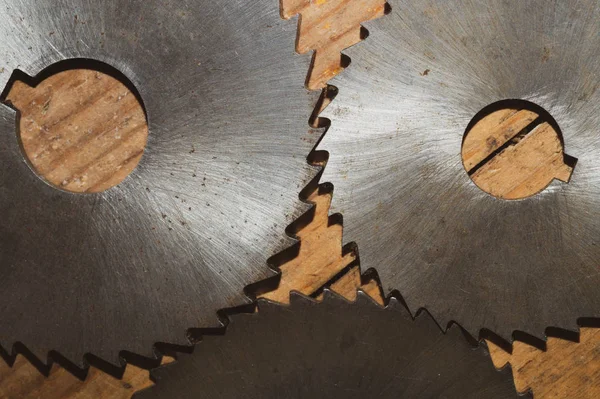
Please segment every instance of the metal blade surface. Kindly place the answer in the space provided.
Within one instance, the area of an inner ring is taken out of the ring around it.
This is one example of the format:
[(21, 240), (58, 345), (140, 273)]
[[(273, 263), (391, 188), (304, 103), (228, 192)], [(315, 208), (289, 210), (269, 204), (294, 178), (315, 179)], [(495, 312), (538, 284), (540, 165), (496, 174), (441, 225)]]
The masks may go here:
[(0, 226), (0, 342), (8, 351), (18, 340), (43, 361), (52, 349), (79, 365), (85, 352), (118, 364), (121, 349), (150, 357), (155, 342), (187, 344), (186, 330), (191, 327), (219, 326), (216, 310), (248, 303), (243, 287), (272, 275), (266, 260), (292, 243), (283, 230), (308, 207), (297, 199), (300, 190), (317, 172), (306, 164), (306, 156), (319, 137), (306, 125), (317, 98), (302, 86), (311, 57), (294, 54), (295, 23), (281, 20), (277, 0), (236, 1), (178, 1), (173, 3), (156, 0), (108, 1), (62, 0), (49, 2), (0, 0), (0, 86), (4, 86), (15, 68), (33, 76), (56, 62), (79, 57), (108, 63), (126, 75), (139, 91), (148, 115), (149, 135), (146, 151), (137, 169), (119, 185), (100, 194), (70, 194), (47, 185), (30, 170), (20, 150), (15, 131), (16, 113), (7, 106), (0, 106), (0, 213), (3, 217)]
[[(565, 1), (391, 0), (391, 14), (367, 25), (370, 38), (347, 51), (353, 65), (332, 82), (340, 91), (324, 115), (331, 119), (331, 126), (318, 148), (331, 154), (321, 181), (334, 183), (332, 211), (344, 214), (344, 242), (357, 242), (363, 269), (376, 268), (386, 293), (398, 289), (413, 311), (425, 306), (443, 326), (453, 319), (476, 336), (484, 327), (509, 340), (516, 329), (540, 337), (547, 326), (575, 329), (577, 317), (600, 317), (600, 111), (600, 50), (600, 2), (591, 0)], [(480, 190), (470, 179), (461, 162), (461, 142), (471, 119), (483, 108), (498, 101), (510, 99), (528, 100), (542, 107), (555, 118), (562, 131), (565, 152), (579, 160), (569, 184), (555, 182), (534, 197), (516, 201), (500, 200)]]
[(301, 398), (320, 397), (343, 398), (505, 398), (517, 396), (509, 369), (495, 370), (484, 347), (471, 347), (458, 325), (452, 326), (445, 335), (427, 313), (413, 319), (407, 311), (394, 297), (386, 308), (378, 306), (365, 294), (360, 292), (356, 303), (350, 303), (327, 290), (323, 304), (293, 293), (290, 307), (260, 301), (258, 313), (233, 316), (224, 336), (207, 336), (196, 346), (193, 354), (179, 359), (175, 363), (152, 371), (156, 385), (134, 396), (138, 399), (174, 397), (183, 398)]

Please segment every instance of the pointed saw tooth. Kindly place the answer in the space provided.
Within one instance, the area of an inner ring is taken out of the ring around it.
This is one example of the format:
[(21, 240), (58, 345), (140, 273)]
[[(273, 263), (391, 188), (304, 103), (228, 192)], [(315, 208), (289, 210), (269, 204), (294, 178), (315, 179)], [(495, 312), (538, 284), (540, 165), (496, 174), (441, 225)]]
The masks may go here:
[(323, 303), (328, 304), (330, 303), (336, 305), (334, 306), (338, 306), (342, 304), (349, 304), (350, 302), (345, 298), (341, 295), (331, 289), (327, 287), (323, 289)]
[(290, 294), (290, 306), (292, 307), (296, 307), (311, 306), (317, 303), (316, 301), (308, 296), (301, 293), (297, 291), (291, 291)]
[[(402, 309), (407, 310), (401, 300), (400, 300), (394, 296), (390, 296), (387, 302), (386, 308), (388, 308), (394, 310), (398, 310)], [(412, 319), (412, 314), (411, 317)]]
[(357, 290), (357, 294), (356, 299), (355, 301), (357, 305), (366, 306), (375, 306), (379, 308), (384, 308), (368, 294), (361, 289), (359, 287)]
[(260, 298), (257, 303), (258, 307), (258, 311), (262, 314), (269, 314), (273, 312), (278, 312), (282, 306), (286, 306), (282, 304), (268, 299)]

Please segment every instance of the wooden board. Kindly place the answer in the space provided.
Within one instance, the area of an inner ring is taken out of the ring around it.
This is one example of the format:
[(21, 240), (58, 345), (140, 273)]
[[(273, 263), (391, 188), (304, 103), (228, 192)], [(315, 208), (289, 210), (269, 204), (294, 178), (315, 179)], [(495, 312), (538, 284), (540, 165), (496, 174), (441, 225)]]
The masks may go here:
[[(490, 344), (494, 364), (499, 367), (508, 361), (512, 364), (517, 388), (521, 391), (531, 387), (537, 397), (559, 398), (564, 397), (591, 398), (600, 397), (600, 334), (598, 329), (585, 329), (582, 334), (581, 344), (551, 339), (547, 351), (543, 352), (522, 343), (516, 343), (512, 355)], [(282, 282), (278, 289), (264, 296), (285, 303), (291, 289), (310, 294), (318, 292), (325, 284), (351, 299), (355, 297), (358, 286), (381, 302), (381, 293), (376, 282), (361, 277), (359, 268), (350, 266), (355, 259), (354, 254), (342, 254), (342, 227), (327, 218), (331, 196), (314, 194), (310, 197), (316, 204), (315, 219), (299, 233), (301, 243), (299, 256), (282, 266)], [(289, 17), (298, 13), (302, 14), (296, 48), (301, 52), (316, 50), (311, 75), (306, 84), (311, 88), (316, 89), (323, 87), (330, 78), (341, 71), (339, 51), (361, 40), (360, 22), (383, 15), (385, 4), (380, 0), (282, 0), (283, 15)], [(129, 365), (121, 381), (92, 368), (87, 379), (81, 382), (59, 367), (54, 367), (49, 378), (45, 378), (22, 357), (18, 357), (15, 365), (12, 369), (0, 361), (0, 398), (127, 398), (133, 391), (149, 386), (148, 372)], [(61, 88), (83, 77), (88, 72), (72, 71), (70, 76), (63, 76), (42, 95), (52, 99), (48, 107), (57, 107), (56, 111), (68, 113), (76, 121), (82, 114), (81, 108), (68, 105), (60, 98)], [(25, 100), (25, 89), (22, 93), (16, 88), (8, 97), (26, 113), (38, 112), (41, 116), (51, 118), (53, 114), (44, 109), (46, 102)], [(124, 144), (110, 147), (115, 160), (132, 158), (122, 156), (136, 154), (135, 147)], [(103, 176), (88, 173), (87, 181), (107, 180), (109, 170), (116, 166), (115, 175), (121, 170), (117, 161), (105, 167), (90, 168), (102, 172)], [(106, 109), (96, 106), (96, 113), (85, 117), (86, 124), (94, 126), (105, 123)], [(71, 170), (69, 183), (80, 178), (79, 167), (67, 159), (59, 162), (63, 170)], [(110, 83), (93, 85), (95, 95), (111, 97)], [(129, 112), (138, 112), (140, 108), (118, 107), (116, 117), (122, 121), (126, 120)], [(146, 138), (138, 132), (137, 151), (143, 147)], [(100, 153), (95, 153), (93, 147), (87, 147), (93, 159), (101, 159)], [(77, 137), (70, 136), (71, 143), (79, 143)], [(106, 107), (111, 107), (111, 101), (106, 101)]]

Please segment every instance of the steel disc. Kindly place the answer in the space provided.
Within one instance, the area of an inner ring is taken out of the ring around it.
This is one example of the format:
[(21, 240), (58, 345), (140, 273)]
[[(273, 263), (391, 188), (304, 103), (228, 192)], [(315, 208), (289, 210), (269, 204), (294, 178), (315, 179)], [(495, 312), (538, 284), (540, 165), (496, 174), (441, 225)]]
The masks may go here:
[(258, 313), (233, 316), (224, 336), (207, 336), (196, 346), (193, 354), (150, 372), (157, 385), (138, 394), (135, 398), (162, 398), (166, 397), (189, 398), (303, 398), (318, 397), (341, 398), (504, 398), (517, 397), (509, 367), (499, 372), (494, 367), (484, 347), (473, 347), (467, 341), (461, 329), (454, 324), (445, 335), (427, 313), (420, 315), (415, 320), (394, 297), (386, 308), (382, 308), (360, 291), (356, 304), (352, 304), (326, 291), (325, 301), (320, 304), (292, 293), (291, 307), (261, 301)]
[(62, 0), (50, 2), (0, 1), (0, 85), (4, 86), (15, 68), (34, 76), (54, 63), (73, 58), (91, 59), (110, 64), (126, 75), (138, 89), (148, 114), (149, 138), (143, 158), (132, 174), (121, 184), (100, 194), (70, 194), (45, 184), (28, 168), (15, 135), (16, 113), (7, 106), (0, 106), (1, 189), (0, 266), (0, 343), (9, 350), (18, 340), (43, 361), (52, 349), (81, 366), (83, 354), (90, 353), (117, 364), (121, 349), (151, 357), (154, 342), (187, 344), (187, 328), (221, 325), (215, 311), (249, 302), (243, 293), (244, 286), (272, 275), (266, 259), (291, 245), (283, 230), (308, 207), (299, 201), (298, 192), (316, 173), (306, 162), (306, 157), (319, 135), (309, 132), (307, 122), (317, 99), (302, 86), (311, 57), (294, 54), (295, 24), (281, 20), (277, 0), (237, 1), (180, 1), (172, 3), (155, 0), (117, 1)]
[[(412, 310), (425, 306), (443, 326), (453, 319), (475, 335), (484, 327), (508, 339), (516, 329), (540, 336), (548, 326), (575, 328), (578, 317), (600, 317), (600, 111), (600, 36), (599, 31), (600, 5), (599, 1), (504, 1), (459, 0), (391, 1), (391, 14), (369, 24), (370, 38), (347, 51), (353, 65), (331, 83), (340, 90), (325, 116), (331, 119), (331, 127), (319, 147), (331, 154), (322, 180), (334, 183), (332, 210), (343, 214), (345, 242), (357, 242), (363, 269), (376, 268), (386, 291), (399, 290)], [(496, 101), (513, 99), (529, 101), (545, 109), (556, 120), (562, 131), (565, 152), (579, 160), (568, 184), (555, 182), (538, 194), (522, 200), (506, 201), (485, 193), (471, 181), (461, 162), (461, 146), (466, 128), (478, 112)]]

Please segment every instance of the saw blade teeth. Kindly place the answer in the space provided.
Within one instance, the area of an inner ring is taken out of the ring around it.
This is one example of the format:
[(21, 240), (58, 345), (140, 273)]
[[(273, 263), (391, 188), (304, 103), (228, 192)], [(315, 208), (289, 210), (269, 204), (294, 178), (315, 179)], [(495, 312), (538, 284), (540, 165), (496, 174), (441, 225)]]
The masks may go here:
[[(137, 398), (180, 397), (267, 397), (271, 398), (288, 396), (309, 397), (314, 393), (323, 396), (333, 396), (351, 389), (360, 397), (419, 397), (423, 396), (480, 397), (483, 391), (488, 398), (517, 397), (510, 373), (496, 371), (483, 346), (474, 348), (468, 343), (458, 325), (445, 334), (430, 316), (421, 315), (414, 321), (405, 308), (384, 308), (371, 301), (349, 302), (327, 292), (321, 303), (295, 293), (296, 300), (291, 306), (261, 301), (259, 307), (269, 304), (268, 312), (259, 311), (241, 318), (236, 315), (223, 336), (199, 343), (190, 357), (153, 371), (157, 384), (147, 390), (139, 392)], [(292, 386), (288, 375), (293, 375), (298, 385)], [(239, 361), (239, 353), (244, 353), (244, 363)], [(221, 372), (236, 369), (236, 374)]]
[[(334, 80), (340, 92), (323, 114), (332, 124), (317, 148), (328, 152), (330, 157), (320, 180), (333, 183), (334, 191), (330, 210), (344, 214), (344, 242), (354, 242), (359, 247), (361, 268), (377, 267), (385, 295), (399, 289), (411, 312), (425, 306), (444, 327), (454, 319), (474, 337), (487, 328), (509, 342), (519, 330), (540, 337), (548, 325), (575, 329), (578, 315), (599, 313), (598, 275), (584, 272), (597, 269), (598, 250), (593, 238), (600, 234), (600, 223), (588, 215), (598, 214), (600, 187), (589, 172), (598, 168), (598, 157), (589, 157), (593, 126), (578, 122), (598, 113), (597, 91), (583, 97), (571, 82), (598, 82), (598, 77), (588, 73), (599, 64), (598, 40), (598, 26), (589, 22), (600, 17), (600, 8), (595, 0), (583, 0), (580, 10), (568, 10), (558, 1), (551, 2), (556, 8), (535, 9), (536, 18), (525, 12), (535, 1), (496, 3), (486, 2), (391, 0), (392, 13), (369, 24), (369, 38), (345, 52), (351, 59), (351, 66)], [(463, 167), (461, 149), (465, 132), (481, 110), (491, 106), (507, 99), (536, 102), (559, 123), (568, 155), (579, 156), (579, 171), (568, 183), (555, 182), (534, 196), (517, 200), (500, 199), (481, 190)], [(557, 21), (567, 18), (582, 20), (575, 29), (567, 29)], [(587, 55), (580, 64), (569, 61), (578, 58), (582, 48)], [(565, 275), (578, 283), (565, 283)], [(574, 50), (573, 41), (582, 46)]]
[[(356, 304), (360, 306), (369, 304), (378, 307), (383, 308), (384, 306), (381, 305), (374, 300), (371, 296), (361, 289), (358, 289), (357, 292), (356, 301), (355, 299)], [(394, 305), (391, 306), (388, 304), (384, 307), (386, 308), (390, 307), (391, 309)]]
[[(593, 352), (597, 345), (598, 327), (583, 328), (578, 336), (561, 337), (561, 338), (549, 336), (545, 347), (541, 348), (531, 342), (515, 341), (510, 350), (503, 350), (499, 354), (497, 348), (493, 357), (495, 367), (499, 370), (518, 370), (519, 378), (515, 378), (517, 392), (525, 392), (534, 393), (543, 397), (543, 393), (551, 392), (559, 397), (570, 397), (573, 385), (556, 386), (556, 387), (545, 386), (537, 371), (541, 369), (552, 369), (551, 373), (555, 376), (566, 376), (573, 372), (582, 358), (582, 354)], [(586, 368), (581, 370), (585, 376), (581, 378), (589, 381), (590, 377), (587, 373), (594, 358), (590, 362), (586, 362)], [(558, 350), (563, 355), (560, 362), (552, 361)], [(594, 396), (595, 391), (589, 391), (590, 395)], [(488, 345), (496, 346), (492, 340)]]
[[(77, 363), (55, 350), (51, 349), (43, 350), (35, 347), (31, 348), (25, 344), (17, 341), (13, 343), (9, 350), (0, 344), (0, 354), (5, 353), (7, 358), (4, 360), (11, 368), (17, 356), (21, 356), (41, 373), (47, 375), (55, 364), (65, 369), (78, 378), (83, 379), (87, 374), (89, 367), (89, 356), (94, 354), (85, 354), (81, 357), (81, 361)], [(120, 354), (115, 357), (102, 358), (102, 360), (110, 370), (121, 370), (125, 365), (125, 361)], [(145, 356), (149, 359), (155, 359), (155, 354), (153, 351), (151, 357)]]
[[(317, 304), (316, 300), (308, 296), (297, 291), (291, 291), (289, 297), (289, 306), (292, 307), (298, 306), (299, 307), (311, 306)], [(277, 306), (281, 306), (276, 303), (274, 304)]]
[[(387, 299), (387, 303), (386, 307), (397, 310), (402, 309), (407, 309), (404, 304), (402, 300), (399, 299), (395, 296), (390, 296), (388, 300)], [(408, 310), (407, 311), (410, 313)]]
[[(366, 36), (363, 40), (368, 39), (370, 35), (376, 34), (380, 34), (380, 28), (382, 19), (387, 17), (391, 12), (392, 8), (391, 7), (391, 1), (387, 0), (386, 2), (384, 15), (378, 18), (373, 19), (364, 21), (361, 25), (366, 31)], [(354, 46), (344, 50), (344, 54), (347, 50), (351, 50)]]
[[(289, 218), (290, 222), (288, 226), (292, 225), (293, 223), (297, 221), (297, 219), (307, 212), (312, 209), (313, 205), (313, 204), (308, 201), (298, 199), (300, 204), (296, 213), (296, 214)], [(293, 243), (292, 244), (297, 242), (297, 240), (293, 237), (289, 237), (293, 239)], [(315, 169), (314, 170), (318, 169), (318, 167), (310, 166)], [(318, 172), (314, 174), (315, 178)], [(300, 189), (299, 192), (301, 191)]]
[(349, 301), (341, 295), (332, 290), (326, 287), (323, 291), (323, 302), (325, 303), (329, 303), (340, 304), (349, 303)]
[[(278, 310), (280, 305), (277, 303), (273, 301), (261, 298), (257, 300), (257, 312), (260, 312), (261, 314), (265, 314), (267, 315)], [(235, 314), (229, 317), (234, 319)]]
[[(480, 340), (475, 336), (473, 336), (463, 329), (460, 325), (455, 323), (450, 323), (445, 329), (445, 334), (458, 340), (462, 340), (466, 346), (471, 348), (476, 347), (480, 347), (484, 350), (481, 352), (487, 353), (487, 347), (481, 343), (485, 341)], [(444, 330), (443, 326), (439, 325), (431, 315), (427, 313), (430, 319), (436, 324), (438, 328)]]
[[(282, 21), (272, 0), (261, 0), (224, 6), (222, 2), (207, 2), (200, 13), (191, 3), (176, 9), (158, 0), (135, 2), (71, 0), (68, 13), (56, 13), (56, 5), (43, 2), (28, 4), (1, 0), (0, 31), (4, 39), (0, 44), (0, 83), (17, 68), (33, 75), (53, 62), (72, 58), (108, 62), (133, 82), (143, 98), (150, 134), (142, 161), (129, 178), (106, 193), (75, 196), (41, 182), (24, 161), (21, 149), (14, 144), (15, 112), (0, 105), (0, 125), (6, 166), (2, 179), (5, 188), (2, 238), (4, 246), (1, 290), (5, 300), (0, 304), (2, 345), (11, 349), (14, 342), (21, 342), (36, 356), (44, 360), (52, 350), (79, 367), (86, 367), (86, 353), (113, 365), (121, 364), (120, 350), (152, 359), (156, 341), (188, 346), (187, 328), (220, 327), (217, 311), (249, 302), (243, 291), (246, 285), (273, 275), (266, 259), (296, 242), (285, 236), (285, 226), (310, 208), (299, 199), (299, 190), (316, 177), (320, 170), (305, 161), (319, 137), (307, 125), (319, 94), (308, 92), (303, 83), (312, 57), (295, 53), (293, 45), (297, 33), (293, 22)], [(265, 186), (279, 190), (275, 196)]]

